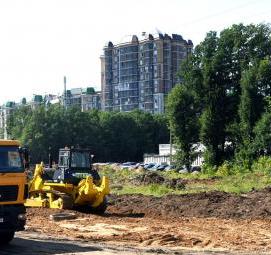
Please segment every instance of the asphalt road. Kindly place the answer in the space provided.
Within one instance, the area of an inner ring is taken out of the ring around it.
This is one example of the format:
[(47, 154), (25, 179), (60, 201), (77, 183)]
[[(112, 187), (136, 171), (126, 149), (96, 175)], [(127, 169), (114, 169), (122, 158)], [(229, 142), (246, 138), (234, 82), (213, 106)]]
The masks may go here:
[(90, 242), (83, 242), (72, 240), (63, 239), (63, 240), (54, 238), (39, 234), (38, 232), (19, 232), (14, 239), (10, 244), (6, 246), (0, 247), (0, 254), (3, 255), (51, 255), (55, 254), (62, 255), (62, 254), (69, 255), (110, 255), (114, 254), (123, 255), (131, 255), (140, 254), (145, 255), (164, 254), (187, 255), (200, 255), (198, 254), (207, 255), (229, 254), (232, 255), (240, 254), (244, 255), (246, 253), (236, 253), (217, 251), (202, 251), (174, 250), (154, 248), (134, 247), (125, 247), (117, 245), (107, 245), (98, 243)]

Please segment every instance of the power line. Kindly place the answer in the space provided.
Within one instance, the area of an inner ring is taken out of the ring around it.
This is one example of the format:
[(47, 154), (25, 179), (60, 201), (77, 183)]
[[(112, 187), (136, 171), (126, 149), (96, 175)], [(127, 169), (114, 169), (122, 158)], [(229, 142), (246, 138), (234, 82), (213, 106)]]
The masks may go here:
[(234, 7), (227, 9), (223, 11), (211, 14), (197, 19), (193, 20), (192, 21), (181, 24), (181, 26), (185, 26), (193, 24), (209, 19), (220, 15), (223, 14), (231, 12), (245, 7), (249, 5), (253, 4), (257, 2), (257, 3), (260, 1), (256, 0), (257, 1), (253, 0), (255, 1), (251, 1), (247, 3)]

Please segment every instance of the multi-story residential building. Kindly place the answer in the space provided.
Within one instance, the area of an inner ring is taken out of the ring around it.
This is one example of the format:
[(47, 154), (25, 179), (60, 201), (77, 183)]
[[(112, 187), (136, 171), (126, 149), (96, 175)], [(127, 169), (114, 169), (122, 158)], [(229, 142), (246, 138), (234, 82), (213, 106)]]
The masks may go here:
[(52, 94), (45, 94), (43, 100), (46, 107), (50, 106), (48, 105), (59, 104), (60, 102), (60, 96)]
[(44, 104), (44, 99), (42, 95), (33, 95), (33, 97), (31, 101), (30, 100), (29, 104), (33, 110), (37, 109), (40, 105)]
[(108, 111), (130, 111), (136, 109), (141, 109), (148, 112), (155, 113), (162, 113), (164, 110), (164, 101), (165, 97), (175, 84), (180, 81), (177, 75), (181, 62), (192, 52), (193, 44), (191, 40), (186, 41), (180, 35), (174, 34), (170, 36), (166, 34), (159, 34), (155, 35), (149, 34), (143, 34), (144, 38), (140, 40), (134, 35), (122, 43), (115, 45), (110, 41), (104, 48), (104, 54), (101, 58), (101, 73), (102, 95), (102, 109)]
[(101, 93), (99, 92), (95, 92), (94, 88), (90, 87), (86, 88), (75, 88), (68, 90), (64, 92), (62, 98), (62, 102), (65, 107), (71, 107), (71, 106), (80, 108), (83, 111), (85, 111), (93, 109), (101, 109)]
[(101, 108), (101, 92), (95, 92), (97, 93), (89, 94), (82, 94), (81, 99), (81, 107), (82, 111), (86, 111), (94, 109), (96, 109), (100, 110)]
[(12, 113), (16, 106), (15, 102), (8, 101), (5, 105), (0, 106), (0, 137), (6, 139), (8, 138), (7, 129), (7, 122), (9, 117)]

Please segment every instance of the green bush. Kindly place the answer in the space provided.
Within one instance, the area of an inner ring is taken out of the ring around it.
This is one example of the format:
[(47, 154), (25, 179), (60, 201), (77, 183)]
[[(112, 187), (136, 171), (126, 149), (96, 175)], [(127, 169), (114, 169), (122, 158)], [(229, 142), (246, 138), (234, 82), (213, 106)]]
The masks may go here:
[(228, 161), (224, 161), (223, 164), (218, 167), (214, 166), (215, 167), (205, 164), (203, 165), (202, 169), (203, 173), (208, 175), (209, 176), (228, 176), (236, 174), (245, 173), (249, 172), (248, 168), (241, 164), (238, 164), (235, 160), (235, 162)]
[(222, 165), (218, 167), (216, 174), (219, 176), (228, 176), (233, 174), (233, 168), (231, 164), (229, 162), (225, 161)]
[(258, 158), (258, 160), (254, 161), (253, 166), (252, 164), (252, 169), (255, 173), (256, 172), (271, 173), (271, 157), (265, 156), (261, 156), (263, 157)]
[(202, 173), (207, 175), (211, 176), (215, 175), (217, 171), (217, 167), (216, 166), (212, 166), (208, 164), (207, 165), (206, 163), (202, 165)]

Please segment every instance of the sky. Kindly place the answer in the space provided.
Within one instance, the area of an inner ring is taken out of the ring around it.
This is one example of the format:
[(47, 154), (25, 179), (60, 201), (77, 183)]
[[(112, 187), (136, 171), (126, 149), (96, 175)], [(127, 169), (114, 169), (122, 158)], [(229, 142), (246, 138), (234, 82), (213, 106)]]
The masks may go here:
[(0, 0), (0, 104), (10, 101), (18, 102), (24, 97), (30, 99), (35, 94), (42, 94), (46, 93), (59, 94), (63, 92), (63, 77), (67, 76), (67, 89), (90, 86), (100, 90), (100, 57), (104, 46), (109, 40), (116, 44), (128, 35), (159, 31), (170, 34), (174, 33), (181, 34), (185, 40), (191, 39), (195, 46), (203, 40), (207, 32), (211, 30), (219, 32), (235, 23), (269, 23), (271, 19), (271, 0), (265, 0), (144, 0), (20, 0)]

